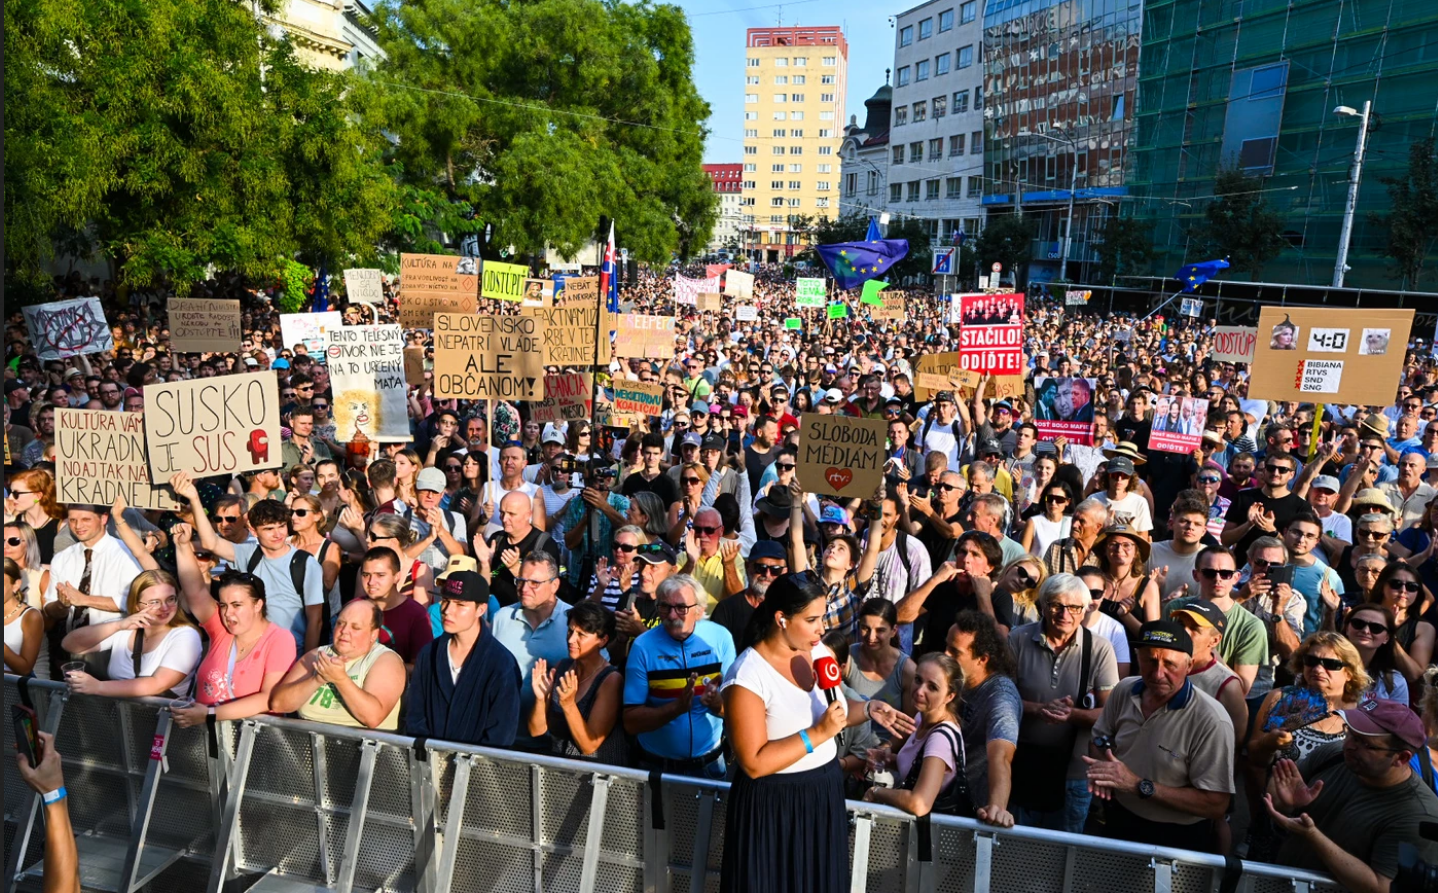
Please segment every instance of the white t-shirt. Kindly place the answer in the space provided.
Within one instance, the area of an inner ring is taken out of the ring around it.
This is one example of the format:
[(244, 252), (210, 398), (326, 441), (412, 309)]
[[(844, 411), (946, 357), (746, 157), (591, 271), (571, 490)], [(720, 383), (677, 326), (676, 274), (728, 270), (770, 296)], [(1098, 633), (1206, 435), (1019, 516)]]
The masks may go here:
[(1350, 543), (1354, 542), (1353, 537), (1352, 521), (1348, 516), (1336, 512), (1332, 512), (1326, 517), (1321, 518), (1323, 532), (1337, 539)]
[(1094, 494), (1093, 498), (1109, 506), (1114, 513), (1114, 523), (1122, 523), (1139, 532), (1150, 532), (1153, 528), (1152, 518), (1147, 500), (1139, 493), (1129, 493), (1117, 501), (1110, 500), (1103, 491)]
[(1105, 614), (1095, 613), (1091, 623), (1086, 625), (1094, 635), (1107, 639), (1112, 645), (1116, 663), (1130, 663), (1132, 659), (1130, 649), (1127, 629), (1120, 622)]
[[(733, 662), (722, 683), (721, 692), (737, 684), (758, 696), (765, 705), (769, 742), (792, 736), (817, 724), (828, 709), (826, 697), (817, 685), (810, 691), (804, 691), (779, 674), (760, 653), (751, 648), (746, 650)], [(837, 756), (837, 746), (834, 739), (815, 745), (814, 751), (787, 768), (780, 770), (778, 774), (793, 774), (820, 768), (834, 761)]]
[[(159, 669), (170, 669), (184, 674), (184, 678), (170, 691), (180, 695), (189, 690), (192, 677), (203, 655), (202, 641), (198, 630), (189, 626), (179, 626), (170, 630), (156, 647), (141, 656), (141, 674), (145, 677), (153, 677)], [(103, 641), (97, 650), (109, 650), (108, 677), (116, 681), (135, 679), (132, 650), (134, 630), (125, 630), (114, 634)]]

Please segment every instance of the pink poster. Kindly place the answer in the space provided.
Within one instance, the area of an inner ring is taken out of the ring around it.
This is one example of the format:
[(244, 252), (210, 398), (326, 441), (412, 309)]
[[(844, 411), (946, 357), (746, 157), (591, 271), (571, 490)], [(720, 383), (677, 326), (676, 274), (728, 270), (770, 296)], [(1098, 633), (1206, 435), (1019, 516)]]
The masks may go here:
[(1159, 396), (1156, 401), (1149, 443), (1150, 450), (1185, 454), (1192, 453), (1200, 445), (1207, 418), (1208, 400), (1200, 398)]
[(1023, 338), (1024, 294), (966, 294), (960, 296), (960, 366), (970, 371), (995, 375), (1022, 375), (1024, 367)]
[(1093, 397), (1097, 380), (1089, 378), (1053, 377), (1041, 376), (1034, 379), (1035, 395), (1035, 423), (1041, 440), (1053, 440), (1062, 435), (1071, 444), (1088, 446), (1094, 443), (1094, 410)]

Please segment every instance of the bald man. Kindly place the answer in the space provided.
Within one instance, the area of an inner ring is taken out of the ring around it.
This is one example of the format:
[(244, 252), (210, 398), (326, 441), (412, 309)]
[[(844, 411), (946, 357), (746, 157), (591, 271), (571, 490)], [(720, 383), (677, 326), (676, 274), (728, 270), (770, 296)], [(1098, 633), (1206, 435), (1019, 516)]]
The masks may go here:
[[(548, 533), (534, 526), (532, 501), (529, 496), (521, 492), (512, 492), (503, 497), (499, 506), (501, 529), (486, 540), (482, 532), (474, 538), (475, 555), (480, 565), (480, 573), (487, 579), (492, 579), (490, 592), (504, 608), (519, 602), (517, 581), (522, 562), (536, 551), (546, 552), (559, 564), (558, 545)], [(568, 601), (572, 598), (562, 590), (561, 597)]]
[(684, 572), (690, 574), (703, 586), (706, 604), (706, 616), (723, 600), (744, 591), (747, 587), (739, 539), (726, 539), (728, 532), (718, 511), (711, 508), (705, 508), (696, 513), (685, 540), (687, 561)]

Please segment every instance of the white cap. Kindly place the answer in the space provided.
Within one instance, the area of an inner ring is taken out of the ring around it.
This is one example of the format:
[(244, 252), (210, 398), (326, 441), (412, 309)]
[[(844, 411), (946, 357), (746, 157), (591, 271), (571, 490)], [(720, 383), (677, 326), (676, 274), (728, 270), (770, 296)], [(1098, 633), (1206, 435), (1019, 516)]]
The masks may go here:
[(845, 395), (841, 389), (837, 388), (831, 388), (825, 393), (824, 398), (825, 402), (836, 404), (841, 403), (845, 401)]

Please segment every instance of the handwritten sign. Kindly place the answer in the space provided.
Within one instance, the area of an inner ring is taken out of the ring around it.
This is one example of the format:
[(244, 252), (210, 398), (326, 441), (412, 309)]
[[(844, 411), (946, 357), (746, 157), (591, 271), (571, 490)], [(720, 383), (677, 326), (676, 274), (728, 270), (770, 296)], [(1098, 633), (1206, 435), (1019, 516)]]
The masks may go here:
[(1207, 421), (1208, 399), (1159, 395), (1155, 404), (1149, 444), (1151, 450), (1183, 454), (1189, 454), (1199, 447)]
[(759, 317), (759, 312), (757, 307), (751, 304), (738, 305), (735, 309), (735, 315), (737, 320), (743, 322), (749, 322), (756, 321)]
[(724, 275), (724, 289), (723, 294), (747, 299), (753, 297), (754, 275), (730, 268)]
[[(583, 303), (574, 301), (543, 309), (526, 309), (524, 313), (541, 321), (543, 336), (543, 364), (549, 366), (589, 366), (608, 363), (611, 359), (608, 333), (612, 318), (608, 312), (603, 312), (603, 336), (598, 335), (601, 311), (597, 300)], [(599, 350), (599, 360), (595, 358), (596, 342)]]
[(167, 307), (172, 350), (186, 353), (221, 352), (238, 352), (241, 342), (241, 309), (239, 300), (186, 299), (170, 298)]
[(504, 263), (495, 261), (484, 261), (482, 269), (481, 297), (506, 301), (520, 302), (525, 299), (525, 283), (530, 277), (529, 268), (524, 265)]
[(32, 347), (40, 360), (53, 360), (114, 350), (114, 342), (99, 298), (87, 297), (22, 308)]
[(556, 289), (555, 300), (561, 304), (567, 304), (573, 302), (599, 302), (599, 277), (590, 277), (568, 277), (563, 282), (562, 289)]
[(718, 293), (720, 286), (720, 279), (717, 275), (702, 279), (690, 278), (676, 273), (674, 288), (674, 299), (676, 303), (692, 306), (696, 305), (698, 296), (705, 293)]
[(1319, 397), (1334, 404), (1392, 405), (1403, 373), (1404, 361), (1415, 310), (1286, 306), (1263, 307), (1260, 313), (1249, 392), (1249, 397), (1284, 402), (1310, 402)]
[[(936, 391), (961, 388), (963, 400), (972, 398), (981, 378), (980, 374), (961, 368), (959, 352), (946, 352), (921, 356), (915, 364), (915, 399), (924, 402), (932, 400)], [(1024, 395), (1024, 379), (1022, 375), (990, 376), (985, 396), (999, 399)], [(935, 380), (924, 376), (936, 374), (944, 376), (945, 384), (941, 387), (935, 387)]]
[(662, 384), (625, 380), (616, 380), (614, 384), (613, 411), (620, 414), (634, 414), (646, 416), (659, 415), (663, 410), (665, 390)]
[(1252, 363), (1254, 359), (1258, 332), (1257, 327), (1229, 326), (1217, 326), (1213, 332), (1214, 346), (1209, 352), (1209, 357), (1218, 362)]
[(382, 270), (369, 268), (352, 268), (342, 271), (349, 304), (364, 304), (374, 306), (383, 304), (384, 300)]
[(697, 294), (696, 309), (701, 312), (722, 312), (723, 300), (721, 295), (717, 293), (708, 292)]
[(337, 311), (319, 313), (282, 314), (280, 318), (282, 345), (292, 349), (303, 346), (307, 355), (315, 358), (317, 362), (325, 363), (325, 353), (328, 331), (343, 327), (343, 315)]
[(673, 359), (674, 355), (675, 318), (666, 316), (626, 314), (618, 317), (614, 355), (625, 358)]
[(805, 491), (845, 498), (869, 498), (875, 493), (883, 477), (883, 467), (886, 457), (886, 423), (882, 420), (804, 413), (801, 422), (797, 475)]
[(479, 281), (477, 262), (474, 258), (443, 255), (401, 254), (400, 300), (400, 324), (407, 328), (431, 329), (435, 313), (476, 313), (478, 305)]
[(470, 314), (435, 314), (435, 349), (434, 372), (435, 394), (442, 399), (465, 399), (542, 400), (544, 378), (543, 321), (531, 315), (499, 316), (482, 316)]
[(884, 292), (879, 295), (880, 300), (878, 304), (870, 307), (870, 317), (874, 320), (882, 320), (886, 319), (901, 320), (906, 319), (906, 307), (904, 294), (900, 292)]
[(821, 278), (799, 278), (796, 282), (796, 291), (795, 306), (802, 307), (823, 308), (827, 302), (827, 296), (825, 280)]
[(803, 322), (802, 318), (796, 317), (789, 317), (784, 320), (784, 326), (787, 331), (802, 331), (803, 327)]
[(152, 485), (146, 448), (144, 419), (141, 413), (94, 410), (59, 409), (56, 414), (55, 446), (57, 499), (61, 504), (110, 506), (120, 494), (131, 507), (170, 511), (176, 508), (174, 495), (168, 486)]
[(1020, 294), (960, 295), (960, 316), (961, 324), (959, 348), (961, 366), (972, 371), (997, 375), (1023, 375), (1023, 328), (1024, 296)]
[(1092, 298), (1092, 290), (1085, 290), (1069, 289), (1065, 291), (1065, 306), (1086, 306)]
[(333, 394), (333, 414), (338, 438), (347, 441), (359, 430), (372, 442), (409, 442), (412, 438), (409, 426), (403, 331), (399, 325), (341, 327), (328, 330), (326, 353)]
[(546, 375), (544, 379), (544, 399), (532, 404), (531, 419), (541, 423), (559, 423), (588, 419), (591, 414), (593, 388), (591, 375), (587, 373), (561, 373)]
[(827, 318), (830, 320), (840, 320), (848, 318), (849, 314), (849, 306), (845, 303), (840, 302), (829, 304), (827, 310)]
[(277, 378), (272, 374), (240, 374), (193, 381), (154, 384), (144, 387), (145, 435), (153, 482), (167, 482), (173, 474), (183, 471), (198, 479), (215, 475), (228, 475), (281, 466), (280, 411)]

